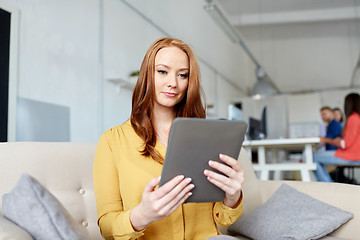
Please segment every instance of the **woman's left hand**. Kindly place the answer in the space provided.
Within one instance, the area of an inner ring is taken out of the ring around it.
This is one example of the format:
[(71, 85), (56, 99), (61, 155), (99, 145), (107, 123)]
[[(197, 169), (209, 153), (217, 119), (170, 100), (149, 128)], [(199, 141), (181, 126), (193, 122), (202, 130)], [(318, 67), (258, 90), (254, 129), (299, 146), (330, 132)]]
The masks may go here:
[(220, 154), (219, 156), (220, 160), (227, 164), (227, 165), (214, 161), (209, 161), (209, 165), (210, 167), (219, 171), (226, 175), (226, 176), (214, 172), (210, 170), (205, 170), (204, 174), (210, 182), (218, 187), (224, 191), (226, 195), (224, 202), (226, 206), (233, 208), (237, 207), (238, 204), (241, 197), (242, 191), (242, 185), (244, 181), (244, 174), (245, 172), (238, 161), (231, 157), (226, 155)]

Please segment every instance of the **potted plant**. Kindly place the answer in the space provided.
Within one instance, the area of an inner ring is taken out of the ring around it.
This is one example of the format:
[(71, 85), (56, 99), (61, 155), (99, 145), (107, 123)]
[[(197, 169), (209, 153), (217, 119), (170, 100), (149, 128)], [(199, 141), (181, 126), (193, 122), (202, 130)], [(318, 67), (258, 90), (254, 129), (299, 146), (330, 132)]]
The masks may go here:
[(129, 81), (133, 83), (136, 83), (140, 72), (141, 71), (138, 70), (131, 72), (129, 76)]

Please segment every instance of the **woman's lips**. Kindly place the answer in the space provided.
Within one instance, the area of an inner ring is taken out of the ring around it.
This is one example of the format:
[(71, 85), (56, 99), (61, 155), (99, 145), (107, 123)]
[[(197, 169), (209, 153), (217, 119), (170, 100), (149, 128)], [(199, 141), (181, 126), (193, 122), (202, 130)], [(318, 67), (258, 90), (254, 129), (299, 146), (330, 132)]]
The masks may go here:
[(167, 92), (163, 92), (164, 95), (168, 97), (172, 97), (171, 98), (176, 96), (178, 94)]

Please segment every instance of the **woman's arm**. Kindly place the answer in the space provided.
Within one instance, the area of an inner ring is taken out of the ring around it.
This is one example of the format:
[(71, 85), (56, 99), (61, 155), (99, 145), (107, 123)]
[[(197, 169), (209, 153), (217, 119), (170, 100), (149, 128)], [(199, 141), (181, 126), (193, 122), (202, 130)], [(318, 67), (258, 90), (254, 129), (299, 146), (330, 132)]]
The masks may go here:
[(236, 221), (241, 215), (242, 211), (242, 185), (244, 181), (244, 171), (238, 161), (226, 155), (220, 154), (219, 158), (228, 165), (223, 164), (213, 161), (209, 161), (209, 166), (225, 174), (226, 176), (219, 174), (209, 170), (204, 170), (204, 175), (207, 176), (208, 180), (215, 185), (224, 191), (226, 196), (222, 203), (215, 203), (213, 211), (214, 218), (216, 223), (221, 226), (224, 227), (229, 225)]
[(147, 227), (151, 223), (159, 220), (170, 215), (174, 211), (182, 204), (184, 203), (186, 199), (192, 195), (191, 191), (194, 187), (190, 178), (185, 178), (181, 175), (175, 177), (164, 185), (156, 190), (153, 189), (160, 183), (160, 178), (155, 178), (150, 181), (145, 187), (143, 194), (141, 203), (132, 210), (130, 214), (130, 220), (135, 230), (141, 230)]
[(233, 158), (226, 155), (220, 154), (219, 156), (220, 160), (227, 164), (227, 165), (214, 161), (209, 161), (209, 165), (210, 167), (219, 171), (225, 174), (226, 176), (219, 174), (209, 170), (205, 170), (204, 174), (210, 182), (218, 187), (224, 191), (226, 195), (224, 202), (225, 205), (231, 208), (235, 208), (239, 205), (242, 194), (242, 185), (244, 181), (244, 171), (240, 165), (238, 161)]
[(113, 160), (111, 145), (107, 138), (107, 132), (100, 138), (96, 152), (93, 171), (94, 177), (94, 185), (98, 214), (99, 217), (98, 222), (102, 236), (107, 239), (135, 239), (144, 234), (143, 231), (150, 223), (161, 219), (169, 215), (179, 207), (191, 194), (190, 190), (195, 186), (190, 184), (191, 179), (178, 176), (171, 180), (159, 189), (154, 190), (159, 183), (159, 178), (152, 179), (146, 186), (140, 204), (132, 209), (124, 210), (119, 186), (119, 181), (118, 172)]
[(98, 216), (98, 223), (102, 236), (106, 239), (114, 239), (115, 235), (118, 239), (134, 239), (144, 234), (142, 232), (137, 232), (132, 226), (129, 219), (130, 211), (124, 211), (119, 185), (119, 179), (117, 169), (113, 161), (112, 149), (110, 137), (110, 132), (105, 132), (101, 137), (98, 143), (93, 168), (93, 176), (94, 186)]
[(109, 133), (105, 132), (100, 139), (97, 146), (93, 168), (93, 177), (95, 194), (98, 214), (98, 223), (102, 236), (106, 239), (112, 239), (112, 236), (117, 236), (121, 239), (131, 239), (131, 235), (135, 233), (135, 231), (130, 224), (129, 217), (130, 211), (124, 211), (123, 206), (122, 199), (120, 194), (118, 172), (117, 174), (117, 169), (113, 161), (111, 146), (107, 138), (108, 138)]
[[(320, 143), (323, 145), (327, 143), (345, 149), (352, 145), (358, 132), (360, 127), (360, 123), (359, 119), (354, 116), (350, 116), (347, 121), (346, 123), (346, 127), (344, 127), (343, 135), (343, 139), (339, 137), (332, 139), (324, 137), (320, 137)], [(344, 146), (341, 145), (341, 140), (345, 140), (344, 141)]]
[(334, 146), (341, 147), (341, 138), (339, 137), (333, 139), (324, 137), (318, 137), (320, 138), (320, 142), (323, 146), (324, 145), (327, 143)]
[[(356, 135), (359, 134), (360, 122), (360, 118), (355, 115), (349, 115), (351, 116), (347, 119), (346, 126), (343, 137), (345, 144), (345, 149), (351, 146), (354, 142), (356, 138)], [(355, 114), (357, 113), (352, 113)]]

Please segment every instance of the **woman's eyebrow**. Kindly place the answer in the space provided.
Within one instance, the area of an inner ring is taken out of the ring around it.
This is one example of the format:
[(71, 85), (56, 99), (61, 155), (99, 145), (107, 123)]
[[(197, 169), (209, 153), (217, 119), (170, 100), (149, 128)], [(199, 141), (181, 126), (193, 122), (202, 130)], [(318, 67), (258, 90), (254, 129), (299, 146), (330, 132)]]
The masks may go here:
[(170, 67), (164, 64), (158, 64), (154, 67), (158, 67), (161, 66), (166, 68), (170, 68)]
[[(157, 67), (164, 67), (170, 69), (170, 67), (164, 64), (158, 64), (154, 66)], [(185, 71), (185, 70), (189, 71), (189, 68), (187, 67), (183, 67), (185, 68), (181, 68), (177, 71)]]

